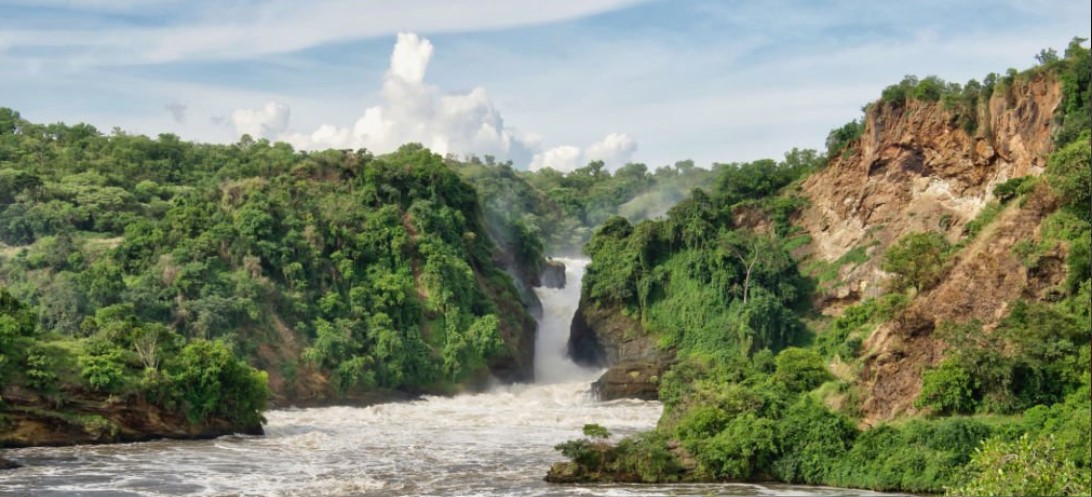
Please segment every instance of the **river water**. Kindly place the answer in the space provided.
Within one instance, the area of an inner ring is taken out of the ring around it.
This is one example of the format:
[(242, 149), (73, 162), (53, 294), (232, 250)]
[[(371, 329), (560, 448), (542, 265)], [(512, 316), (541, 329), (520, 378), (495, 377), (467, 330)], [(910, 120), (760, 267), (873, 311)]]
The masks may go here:
[(560, 496), (875, 495), (868, 492), (779, 485), (744, 485), (740, 484), (648, 486), (632, 485), (567, 486), (548, 484), (542, 480), (549, 465), (562, 459), (552, 446), (578, 436), (584, 423), (599, 423), (620, 436), (653, 427), (661, 411), (660, 403), (628, 400), (599, 403), (589, 396), (590, 382), (598, 372), (583, 370), (563, 357), (569, 324), (577, 304), (584, 261), (562, 260), (568, 265), (566, 289), (538, 289), (544, 310), (536, 356), (536, 384), (500, 386), (486, 393), (451, 397), (428, 397), (412, 402), (386, 404), (363, 408), (338, 407), (268, 411), (265, 437), (230, 436), (208, 441), (163, 441), (129, 444), (9, 450), (4, 455), (26, 467), (0, 473), (0, 496), (74, 496), (107, 497), (163, 496)]

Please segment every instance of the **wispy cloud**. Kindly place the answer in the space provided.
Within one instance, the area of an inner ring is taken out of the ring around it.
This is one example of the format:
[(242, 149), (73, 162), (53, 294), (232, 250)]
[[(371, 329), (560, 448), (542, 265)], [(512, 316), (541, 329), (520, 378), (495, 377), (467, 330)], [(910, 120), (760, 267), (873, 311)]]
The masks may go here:
[[(478, 0), (474, 2), (454, 2), (442, 0), (359, 1), (347, 0), (254, 0), (238, 4), (198, 2), (187, 15), (189, 21), (154, 27), (134, 26), (121, 20), (111, 26), (90, 29), (50, 28), (8, 30), (1, 45), (13, 48), (40, 48), (65, 49), (73, 59), (99, 64), (127, 64), (160, 63), (187, 60), (237, 59), (292, 52), (325, 44), (386, 35), (409, 28), (435, 33), (477, 31), (520, 27), (577, 18), (635, 4), (636, 0), (561, 0), (546, 2), (519, 0)], [(109, 13), (130, 12), (137, 2), (126, 0), (117, 5), (105, 1), (78, 0), (70, 6)], [(161, 0), (151, 7), (167, 8), (174, 6), (175, 2)], [(70, 3), (53, 1), (45, 4), (58, 6)]]
[[(905, 74), (934, 74), (959, 82), (1011, 67), (1028, 67), (1041, 47), (1063, 47), (1072, 35), (1090, 35), (1092, 6), (1071, 0), (922, 0), (913, 2), (698, 0), (647, 1), (599, 0), (446, 2), (441, 0), (300, 2), (285, 0), (0, 0), (0, 105), (13, 106), (32, 119), (77, 121), (147, 133), (172, 132), (194, 139), (231, 142), (244, 129), (256, 136), (288, 137), (305, 146), (358, 143), (380, 152), (408, 139), (451, 152), (510, 156), (519, 167), (575, 168), (599, 156), (659, 165), (690, 157), (700, 164), (774, 156), (793, 146), (821, 146), (828, 130), (859, 115), (859, 108)], [(390, 40), (400, 31), (424, 33), (432, 40), (426, 57), (422, 42), (404, 58), (410, 66), (391, 65)], [(168, 102), (185, 103), (184, 120), (163, 106)]]

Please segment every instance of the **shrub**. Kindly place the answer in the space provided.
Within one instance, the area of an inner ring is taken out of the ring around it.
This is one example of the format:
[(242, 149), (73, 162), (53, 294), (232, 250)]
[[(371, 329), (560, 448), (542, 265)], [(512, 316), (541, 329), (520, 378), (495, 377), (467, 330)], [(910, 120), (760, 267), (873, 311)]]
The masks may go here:
[(923, 376), (923, 385), (919, 397), (914, 404), (919, 407), (933, 407), (939, 414), (968, 413), (973, 413), (978, 403), (976, 398), (977, 380), (963, 367), (959, 361), (949, 359), (941, 362), (939, 367), (925, 372)]
[(1085, 131), (1075, 140), (1052, 154), (1048, 161), (1047, 173), (1049, 183), (1060, 195), (1065, 205), (1087, 221), (1092, 218), (1089, 212), (1089, 205), (1092, 200), (1092, 161), (1090, 155), (1089, 143), (1091, 138), (1089, 132)]
[(87, 340), (84, 345), (83, 352), (78, 358), (81, 376), (85, 379), (94, 391), (114, 391), (121, 385), (124, 375), (124, 365), (122, 361), (122, 350), (105, 340)]
[(884, 256), (882, 270), (895, 274), (894, 287), (901, 290), (910, 286), (919, 292), (929, 288), (937, 282), (944, 271), (946, 256), (950, 246), (942, 234), (935, 232), (923, 232), (906, 235), (890, 246)]
[(259, 423), (269, 395), (266, 372), (256, 370), (234, 356), (228, 345), (221, 341), (195, 340), (186, 345), (177, 356), (173, 357), (165, 366), (167, 398), (179, 403), (191, 422), (200, 423), (213, 416), (219, 416), (234, 421), (249, 424)]
[(828, 381), (833, 378), (819, 354), (812, 350), (790, 347), (780, 352), (775, 360), (776, 368), (773, 379), (786, 385), (791, 392), (802, 392), (809, 391)]
[(781, 456), (773, 466), (774, 475), (786, 482), (815, 484), (827, 481), (836, 463), (850, 448), (857, 432), (852, 423), (844, 416), (831, 412), (809, 396), (804, 396), (788, 410), (779, 423), (779, 444)]
[(1092, 493), (1089, 468), (1078, 468), (1073, 461), (1064, 459), (1053, 436), (1034, 438), (1024, 435), (1018, 440), (1010, 442), (996, 438), (989, 440), (976, 450), (968, 467), (971, 479), (963, 485), (948, 489), (947, 495), (967, 496), (976, 495), (1011, 496), (1039, 495), (1046, 496), (1086, 496)]
[(752, 478), (758, 468), (767, 468), (777, 453), (777, 427), (774, 421), (748, 413), (732, 419), (721, 432), (711, 438), (695, 441), (697, 450), (695, 456), (703, 469), (716, 477), (740, 480)]
[(1025, 177), (1013, 178), (1008, 180), (1003, 183), (997, 185), (993, 190), (993, 194), (997, 200), (1003, 204), (1011, 200), (1017, 196), (1023, 184), (1028, 181), (1029, 177)]
[(838, 128), (831, 130), (825, 141), (827, 157), (831, 160), (848, 147), (861, 136), (864, 130), (864, 122), (855, 119)]

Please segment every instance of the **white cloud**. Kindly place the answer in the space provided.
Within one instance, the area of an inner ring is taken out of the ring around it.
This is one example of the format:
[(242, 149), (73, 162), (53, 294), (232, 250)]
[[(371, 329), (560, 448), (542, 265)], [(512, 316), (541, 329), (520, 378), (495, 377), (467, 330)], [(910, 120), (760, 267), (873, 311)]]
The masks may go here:
[[(153, 28), (115, 25), (108, 28), (14, 29), (4, 31), (10, 46), (74, 48), (74, 59), (102, 64), (133, 64), (205, 59), (236, 59), (291, 52), (326, 44), (387, 35), (398, 30), (410, 29), (435, 33), (476, 31), (527, 26), (578, 18), (629, 6), (640, 0), (558, 0), (547, 2), (524, 0), (477, 0), (473, 2), (451, 2), (447, 0), (403, 0), (396, 2), (384, 0), (316, 0), (305, 2), (294, 0), (252, 0), (244, 2), (204, 2), (187, 6), (189, 22)], [(106, 0), (78, 0), (73, 4), (59, 0), (47, 0), (51, 3), (102, 13), (131, 11), (139, 2), (124, 0), (117, 6)], [(157, 0), (150, 8), (157, 13), (177, 9), (175, 0)]]
[(637, 143), (633, 138), (626, 134), (622, 133), (611, 133), (598, 142), (593, 144), (586, 149), (585, 156), (588, 161), (597, 160), (604, 161), (608, 167), (613, 168), (623, 165), (631, 160), (637, 149)]
[(631, 137), (624, 133), (610, 133), (599, 141), (587, 146), (583, 151), (578, 147), (569, 145), (555, 147), (535, 155), (530, 165), (529, 170), (538, 170), (548, 168), (563, 172), (568, 172), (583, 166), (592, 161), (603, 161), (608, 169), (614, 169), (630, 161), (637, 149), (637, 142)]
[[(424, 81), (434, 47), (428, 40), (411, 33), (400, 33), (391, 55), (389, 68), (384, 77), (380, 104), (366, 109), (361, 117), (349, 128), (325, 123), (310, 133), (283, 133), (280, 138), (302, 149), (331, 148), (364, 148), (380, 153), (389, 152), (408, 142), (419, 142), (438, 153), (492, 155), (503, 160), (509, 159), (521, 167), (531, 163), (540, 147), (541, 139), (538, 135), (520, 132), (508, 126), (484, 88), (478, 87), (464, 93), (443, 94), (439, 88)], [(612, 160), (628, 158), (637, 145), (628, 135), (614, 134), (595, 146), (595, 157)], [(542, 154), (540, 162), (547, 159), (559, 169), (573, 169), (584, 154), (574, 147), (560, 147)], [(237, 111), (232, 117), (241, 133), (244, 129), (234, 117), (242, 112), (252, 130), (255, 111)]]
[(282, 103), (270, 101), (261, 109), (237, 109), (231, 114), (230, 121), (239, 135), (248, 134), (255, 138), (264, 138), (271, 139), (275, 138), (286, 130), (289, 122), (290, 110), (288, 106)]
[(582, 155), (580, 149), (574, 146), (560, 146), (549, 149), (540, 154), (536, 154), (530, 166), (530, 170), (535, 171), (548, 168), (564, 172), (568, 172), (582, 166), (580, 160)]

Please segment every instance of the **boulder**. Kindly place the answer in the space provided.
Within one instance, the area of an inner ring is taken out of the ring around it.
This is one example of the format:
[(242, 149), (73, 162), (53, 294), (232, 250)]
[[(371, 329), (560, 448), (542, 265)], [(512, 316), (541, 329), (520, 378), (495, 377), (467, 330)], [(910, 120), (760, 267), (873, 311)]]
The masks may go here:
[(553, 288), (557, 289), (564, 288), (566, 284), (566, 266), (558, 260), (551, 259), (546, 261), (541, 271), (539, 279), (542, 286), (549, 288)]
[(16, 463), (0, 457), (0, 470), (15, 469), (21, 467), (20, 465)]
[(625, 398), (630, 398), (646, 400), (658, 400), (660, 380), (669, 363), (652, 361), (632, 361), (618, 364), (609, 368), (592, 386), (593, 393), (599, 400), (607, 401)]

